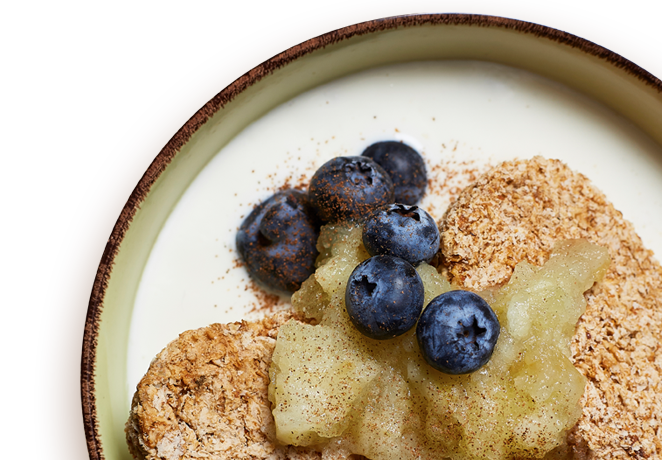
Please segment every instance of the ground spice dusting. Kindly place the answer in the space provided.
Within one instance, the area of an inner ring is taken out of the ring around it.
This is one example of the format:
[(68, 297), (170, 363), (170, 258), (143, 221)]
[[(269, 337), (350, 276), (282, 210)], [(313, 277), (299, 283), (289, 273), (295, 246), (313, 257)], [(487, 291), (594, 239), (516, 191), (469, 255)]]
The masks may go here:
[[(426, 163), (428, 178), (426, 196), (436, 200), (428, 200), (424, 207), (436, 221), (440, 220), (449, 203), (453, 202), (465, 187), (476, 180), (478, 176), (491, 167), (489, 163), (485, 164), (478, 164), (470, 160), (457, 160), (451, 156), (438, 162), (433, 163), (423, 155)], [(288, 308), (289, 304), (285, 299), (277, 295), (267, 292), (253, 281), (248, 279), (243, 290), (252, 294), (256, 298), (248, 306), (248, 314), (268, 314)], [(275, 178), (270, 176), (271, 184), (267, 189), (272, 193), (293, 188), (303, 191), (307, 190), (311, 175), (317, 169), (313, 164), (306, 166), (306, 172), (298, 174), (294, 172), (289, 174), (284, 183), (278, 186), (275, 183)], [(242, 259), (236, 258), (233, 262), (233, 269), (243, 267)], [(437, 265), (437, 257), (430, 264)]]
[[(316, 159), (303, 163), (301, 156), (287, 152), (287, 156), (281, 165), (288, 171), (284, 173), (270, 173), (266, 175), (264, 180), (256, 182), (258, 186), (256, 190), (262, 193), (267, 197), (279, 192), (290, 189), (306, 191), (311, 177), (318, 167)], [(246, 306), (246, 312), (252, 317), (271, 313), (285, 309), (288, 303), (277, 295), (266, 292), (247, 276), (243, 276), (237, 289), (239, 292), (250, 293), (253, 298)], [(238, 205), (247, 208), (245, 214), (241, 216), (242, 220), (261, 203), (247, 202)], [(243, 272), (244, 263), (241, 258), (237, 257), (232, 260), (231, 270), (241, 269)], [(230, 269), (226, 269), (223, 275), (212, 280), (212, 284), (225, 279), (225, 275), (229, 275)], [(230, 231), (238, 232), (238, 227)]]
[(275, 191), (281, 191), (290, 189), (294, 189), (303, 191), (307, 190), (310, 179), (309, 175), (305, 174), (301, 174), (300, 176), (296, 177), (291, 176), (287, 178), (283, 184), (275, 189)]
[(272, 314), (278, 311), (290, 308), (289, 301), (275, 294), (268, 293), (254, 282), (250, 279), (245, 288), (246, 291), (250, 292), (254, 295), (256, 300), (249, 305), (248, 314), (253, 314), (258, 313), (261, 315)]
[(428, 179), (427, 185), (426, 196), (435, 199), (424, 200), (421, 206), (438, 222), (440, 222), (449, 204), (455, 201), (464, 188), (475, 181), (478, 176), (492, 167), (489, 163), (479, 164), (471, 160), (456, 160), (451, 157), (435, 163), (426, 158)]

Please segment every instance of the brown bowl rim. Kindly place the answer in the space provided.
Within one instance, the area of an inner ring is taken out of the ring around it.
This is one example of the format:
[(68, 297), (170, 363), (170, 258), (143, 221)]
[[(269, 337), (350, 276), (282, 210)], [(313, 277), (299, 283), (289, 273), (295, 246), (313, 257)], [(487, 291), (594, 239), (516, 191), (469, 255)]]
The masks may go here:
[(294, 46), (262, 63), (240, 77), (212, 98), (185, 123), (169, 141), (152, 162), (134, 189), (122, 210), (105, 247), (94, 281), (87, 312), (84, 333), (81, 364), (81, 393), (84, 428), (90, 460), (104, 460), (98, 428), (94, 379), (95, 359), (103, 300), (110, 277), (113, 264), (121, 243), (141, 202), (146, 198), (152, 185), (194, 133), (216, 113), (243, 91), (280, 68), (314, 51), (353, 37), (397, 28), (430, 25), (456, 25), (503, 28), (551, 40), (604, 60), (638, 79), (658, 92), (662, 92), (662, 81), (627, 59), (599, 45), (569, 33), (537, 24), (503, 17), (469, 14), (420, 14), (385, 18), (359, 23), (329, 32)]

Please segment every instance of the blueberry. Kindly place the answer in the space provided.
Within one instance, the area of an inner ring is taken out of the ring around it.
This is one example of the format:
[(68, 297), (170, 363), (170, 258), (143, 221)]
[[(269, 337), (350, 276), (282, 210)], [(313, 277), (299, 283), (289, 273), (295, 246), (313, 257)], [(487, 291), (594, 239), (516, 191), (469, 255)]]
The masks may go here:
[(426, 169), (424, 161), (420, 154), (408, 145), (394, 141), (386, 141), (372, 144), (361, 155), (374, 159), (390, 176), (395, 186), (395, 202), (413, 205), (420, 201), (425, 192), (427, 181)]
[(334, 222), (350, 219), (358, 219), (377, 206), (393, 202), (394, 196), (393, 184), (390, 177), (377, 163), (367, 157), (358, 156), (354, 157), (337, 157), (322, 165), (315, 173), (310, 182), (309, 191), (312, 203), (323, 222)]
[(401, 204), (391, 204), (377, 208), (366, 218), (362, 235), (363, 242), (370, 255), (389, 254), (406, 260), (414, 266), (424, 261), (429, 262), (438, 251), (440, 242), (440, 234), (435, 221), (427, 212), (416, 206), (409, 206)]
[(286, 190), (277, 193), (256, 207), (243, 222), (236, 237), (237, 248), (250, 275), (265, 286), (280, 291), (295, 292), (301, 285), (315, 270), (314, 264), (317, 256), (316, 243), (319, 233), (319, 227), (313, 211), (308, 202), (306, 194), (297, 190)]
[(406, 332), (414, 326), (421, 312), (424, 301), (424, 289), (422, 280), (412, 265), (402, 259), (386, 255), (379, 255), (366, 260), (356, 267), (349, 278), (345, 294), (346, 310), (352, 322), (359, 331), (368, 337), (380, 340), (393, 338)]
[(494, 312), (485, 300), (473, 292), (457, 290), (444, 293), (432, 300), (424, 310), (417, 325), (416, 334), (421, 351), (428, 364), (444, 373), (453, 374), (464, 374), (474, 372), (489, 361), (500, 333), (500, 324)]

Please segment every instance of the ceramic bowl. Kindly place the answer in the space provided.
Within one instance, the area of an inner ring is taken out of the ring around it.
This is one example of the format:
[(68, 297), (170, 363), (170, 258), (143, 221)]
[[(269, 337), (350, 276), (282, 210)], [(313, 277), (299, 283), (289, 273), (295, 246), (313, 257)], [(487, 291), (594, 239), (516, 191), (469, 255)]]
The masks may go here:
[[(489, 16), (439, 14), (388, 18), (354, 25), (309, 40), (278, 55), (246, 73), (214, 97), (181, 128), (156, 157), (132, 193), (111, 234), (98, 269), (88, 309), (83, 345), (81, 387), (85, 431), (91, 460), (129, 460), (123, 429), (136, 380), (157, 351), (184, 330), (248, 315), (253, 297), (241, 298), (245, 272), (221, 279), (232, 267), (232, 230), (246, 211), (281, 181), (307, 177), (322, 160), (338, 154), (359, 154), (362, 147), (381, 136), (409, 140), (434, 156), (451, 152), (474, 161), (493, 162), (510, 157), (540, 154), (559, 157), (594, 180), (642, 233), (645, 243), (662, 254), (662, 188), (662, 82), (626, 59), (579, 37), (535, 24)], [(427, 102), (423, 88), (436, 89)]]

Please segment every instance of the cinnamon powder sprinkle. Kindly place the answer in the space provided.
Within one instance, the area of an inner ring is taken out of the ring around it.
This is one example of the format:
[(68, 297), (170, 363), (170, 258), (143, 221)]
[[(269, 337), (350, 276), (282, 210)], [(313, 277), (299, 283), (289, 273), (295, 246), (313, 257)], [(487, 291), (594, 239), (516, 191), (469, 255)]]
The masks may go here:
[(425, 197), (430, 197), (434, 199), (428, 200), (424, 198), (424, 202), (421, 206), (438, 222), (440, 221), (449, 204), (455, 201), (463, 189), (470, 184), (476, 181), (477, 177), (488, 170), (492, 165), (488, 164), (477, 164), (473, 161), (469, 160), (457, 160), (453, 158), (445, 158), (438, 162), (426, 161), (428, 180), (426, 193)]
[(247, 313), (249, 314), (258, 313), (261, 315), (268, 314), (272, 314), (279, 311), (292, 308), (291, 307), (290, 303), (279, 296), (278, 295), (267, 292), (253, 281), (249, 279), (246, 285), (245, 289), (253, 294), (256, 300), (251, 304)]

